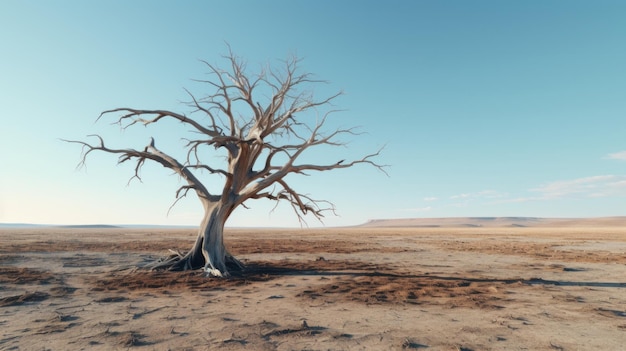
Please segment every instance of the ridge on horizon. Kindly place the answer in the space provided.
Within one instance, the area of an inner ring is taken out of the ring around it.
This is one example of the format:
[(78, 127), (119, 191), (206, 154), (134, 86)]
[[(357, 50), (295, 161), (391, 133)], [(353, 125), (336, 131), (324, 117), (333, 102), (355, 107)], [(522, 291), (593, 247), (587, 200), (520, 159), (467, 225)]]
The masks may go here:
[(444, 217), (380, 219), (374, 219), (360, 225), (359, 227), (436, 227), (539, 227), (544, 227), (609, 226), (626, 226), (626, 216), (586, 217), (529, 217), (517, 216), (485, 217)]
[[(619, 226), (626, 226), (626, 216), (584, 217), (551, 217), (499, 216), (481, 216), (479, 217), (425, 217), (403, 218), (389, 218), (373, 219), (361, 224), (342, 226), (343, 227), (389, 228), (394, 227), (428, 227), (432, 228), (439, 227), (467, 227), (574, 227), (579, 226), (590, 227), (595, 226), (599, 227), (604, 226), (612, 227)], [(193, 225), (169, 225), (147, 224), (47, 224), (25, 223), (0, 223), (0, 228), (62, 228), (105, 229), (128, 228), (142, 229), (143, 228), (181, 229), (198, 228)], [(266, 228), (264, 227), (232, 227), (226, 226), (230, 228)]]

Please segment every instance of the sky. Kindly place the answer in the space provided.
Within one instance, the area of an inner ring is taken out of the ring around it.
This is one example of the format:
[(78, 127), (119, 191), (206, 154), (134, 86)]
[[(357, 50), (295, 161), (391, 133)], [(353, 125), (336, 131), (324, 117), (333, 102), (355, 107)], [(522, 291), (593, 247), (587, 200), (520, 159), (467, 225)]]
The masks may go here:
[[(299, 69), (329, 83), (312, 85), (315, 97), (324, 98), (342, 90), (343, 94), (333, 103), (338, 110), (327, 124), (329, 128), (357, 126), (363, 133), (345, 140), (348, 147), (312, 152), (311, 157), (327, 162), (358, 158), (384, 147), (376, 162), (387, 165), (386, 174), (372, 167), (362, 166), (287, 179), (297, 191), (335, 203), (337, 216), (330, 215), (321, 223), (308, 217), (308, 226), (344, 226), (383, 218), (497, 216), (570, 217), (626, 216), (626, 1), (480, 1), (274, 1), (35, 1), (7, 0), (0, 2), (0, 223), (198, 225), (203, 214), (199, 200), (189, 196), (170, 209), (181, 181), (162, 166), (147, 165), (142, 172), (142, 182), (131, 180), (133, 165), (118, 165), (114, 154), (92, 154), (84, 167), (77, 167), (81, 157), (80, 146), (60, 139), (88, 140), (87, 135), (100, 133), (111, 146), (143, 148), (153, 136), (164, 152), (180, 152), (187, 129), (172, 124), (121, 131), (109, 117), (95, 122), (101, 111), (118, 107), (171, 110), (188, 113), (186, 89), (201, 96), (204, 87), (193, 80), (207, 78), (207, 70), (200, 59), (225, 68), (229, 44), (235, 54), (246, 60), (251, 73), (264, 65), (277, 66), (292, 55), (302, 59)], [(255, 200), (235, 211), (226, 225), (248, 227), (296, 227), (300, 225), (290, 206)]]

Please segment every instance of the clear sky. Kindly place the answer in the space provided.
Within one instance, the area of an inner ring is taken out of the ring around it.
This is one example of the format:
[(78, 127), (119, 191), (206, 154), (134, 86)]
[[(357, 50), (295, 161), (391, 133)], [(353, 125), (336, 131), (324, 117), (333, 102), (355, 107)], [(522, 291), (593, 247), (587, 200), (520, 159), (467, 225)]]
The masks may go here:
[[(340, 90), (346, 93), (335, 102), (342, 110), (328, 126), (359, 126), (366, 134), (353, 138), (348, 148), (314, 156), (351, 159), (386, 146), (378, 161), (390, 165), (386, 175), (368, 166), (290, 179), (298, 190), (335, 203), (339, 217), (327, 217), (326, 225), (352, 225), (379, 218), (473, 216), (587, 217), (626, 215), (626, 1), (360, 1), (38, 1), (6, 0), (0, 4), (0, 221), (57, 224), (199, 224), (202, 206), (190, 196), (168, 212), (181, 181), (161, 166), (145, 167), (142, 182), (128, 182), (133, 170), (132, 164), (117, 166), (115, 155), (93, 154), (85, 168), (77, 169), (81, 151), (78, 145), (64, 143), (58, 139), (85, 139), (88, 134), (100, 133), (113, 146), (143, 148), (152, 135), (158, 142), (174, 135), (176, 141), (158, 145), (166, 152), (179, 148), (177, 129), (168, 127), (144, 128), (122, 132), (107, 119), (94, 123), (100, 112), (114, 107), (159, 108), (189, 112), (181, 102), (187, 100), (184, 87), (201, 96), (203, 88), (191, 79), (207, 77), (200, 59), (223, 66), (227, 41), (236, 54), (246, 59), (251, 69), (295, 55), (303, 59), (299, 68), (331, 83), (314, 87), (316, 96), (322, 98)], [(286, 204), (271, 212), (274, 203), (254, 202), (235, 212), (227, 226), (298, 226), (298, 222)]]

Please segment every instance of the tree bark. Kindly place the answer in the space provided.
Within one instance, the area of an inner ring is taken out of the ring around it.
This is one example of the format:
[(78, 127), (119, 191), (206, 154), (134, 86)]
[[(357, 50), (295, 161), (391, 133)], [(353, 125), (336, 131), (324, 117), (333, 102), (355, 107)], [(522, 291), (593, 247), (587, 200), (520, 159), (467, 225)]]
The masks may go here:
[(201, 223), (196, 240), (191, 250), (184, 256), (179, 254), (168, 257), (167, 259), (152, 266), (152, 269), (164, 269), (174, 271), (194, 270), (204, 268), (208, 275), (218, 277), (225, 277), (231, 275), (229, 270), (241, 271), (244, 265), (236, 259), (227, 251), (223, 241), (224, 227), (227, 220), (234, 206), (225, 205), (221, 202), (205, 204), (205, 214)]
[(207, 208), (201, 226), (201, 234), (203, 237), (202, 252), (204, 259), (204, 269), (209, 275), (219, 277), (228, 275), (228, 271), (226, 265), (226, 249), (223, 240), (223, 235), (225, 223), (229, 213), (220, 202)]

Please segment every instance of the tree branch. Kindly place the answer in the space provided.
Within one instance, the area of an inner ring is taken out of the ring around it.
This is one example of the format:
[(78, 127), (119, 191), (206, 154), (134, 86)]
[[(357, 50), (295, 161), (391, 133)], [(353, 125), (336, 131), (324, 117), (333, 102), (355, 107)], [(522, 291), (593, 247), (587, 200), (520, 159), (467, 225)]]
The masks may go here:
[[(118, 112), (128, 112), (121, 116), (116, 123), (125, 129), (137, 123), (147, 125), (155, 123), (165, 117), (170, 117), (180, 121), (181, 122), (193, 126), (198, 131), (212, 137), (217, 137), (221, 135), (219, 131), (206, 128), (194, 120), (183, 115), (173, 112), (165, 110), (144, 110), (128, 108), (117, 108), (115, 109), (103, 111), (100, 115), (97, 120), (101, 118), (106, 114)], [(142, 115), (157, 115), (153, 119), (147, 119), (141, 118)], [(124, 125), (125, 120), (130, 120), (129, 124)]]
[[(264, 198), (275, 201), (278, 203), (282, 201), (288, 202), (294, 211), (301, 225), (307, 224), (306, 223), (305, 215), (311, 214), (321, 222), (324, 217), (324, 212), (330, 211), (336, 214), (334, 204), (326, 200), (316, 200), (307, 195), (299, 193), (290, 187), (284, 180), (276, 181), (283, 188), (278, 193), (274, 194), (273, 191), (255, 194), (251, 199), (259, 199)], [(322, 207), (322, 204), (326, 204), (326, 207)]]
[(312, 170), (315, 171), (327, 171), (336, 169), (349, 168), (358, 164), (368, 164), (373, 166), (386, 175), (389, 176), (385, 169), (389, 165), (381, 165), (370, 159), (380, 155), (381, 151), (385, 148), (381, 148), (375, 153), (366, 156), (358, 160), (347, 162), (345, 160), (341, 160), (334, 164), (328, 165), (320, 165), (306, 164), (294, 166), (290, 168), (290, 173), (301, 173)]
[[(347, 168), (362, 164), (371, 165), (386, 174), (386, 166), (375, 162), (382, 149), (361, 158), (320, 164), (299, 163), (303, 155), (316, 146), (345, 146), (341, 136), (355, 136), (360, 134), (353, 128), (343, 128), (324, 130), (329, 116), (337, 110), (326, 111), (323, 115), (319, 110), (332, 104), (342, 91), (321, 100), (314, 99), (311, 91), (303, 89), (307, 84), (324, 82), (312, 78), (311, 74), (298, 72), (299, 60), (294, 57), (286, 60), (281, 70), (272, 70), (269, 66), (253, 76), (246, 72), (246, 63), (234, 55), (228, 46), (228, 70), (223, 70), (205, 61), (200, 61), (208, 67), (211, 80), (195, 80), (207, 84), (211, 91), (205, 96), (198, 98), (185, 89), (191, 100), (185, 103), (196, 115), (192, 118), (182, 114), (166, 110), (135, 109), (126, 107), (107, 110), (101, 113), (97, 120), (108, 114), (120, 113), (115, 123), (124, 129), (136, 124), (151, 125), (165, 119), (174, 119), (190, 127), (203, 136), (186, 139), (186, 160), (183, 164), (155, 147), (153, 138), (144, 150), (108, 148), (101, 137), (95, 134), (100, 143), (95, 144), (79, 141), (68, 141), (81, 144), (83, 149), (80, 165), (84, 165), (87, 157), (93, 150), (120, 155), (118, 162), (136, 161), (134, 174), (129, 181), (135, 178), (141, 180), (140, 172), (147, 159), (171, 169), (188, 183), (177, 190), (175, 204), (192, 189), (202, 200), (227, 202), (233, 209), (247, 200), (264, 198), (276, 201), (287, 201), (293, 208), (301, 222), (308, 213), (321, 220), (325, 211), (335, 211), (332, 202), (314, 199), (291, 188), (284, 178), (290, 174), (305, 174), (310, 171), (325, 171)], [(197, 169), (226, 177), (220, 196), (212, 195), (194, 174)], [(223, 148), (227, 150), (226, 164), (221, 168), (211, 167), (200, 159), (204, 152), (203, 146), (211, 146), (215, 149)], [(278, 186), (279, 190), (267, 191), (273, 186)], [(312, 119), (305, 114), (312, 113)]]
[(194, 189), (199, 197), (205, 199), (209, 200), (213, 197), (200, 181), (190, 170), (175, 159), (159, 150), (155, 147), (153, 137), (144, 151), (140, 151), (133, 149), (113, 149), (105, 146), (103, 139), (98, 135), (89, 135), (97, 137), (99, 141), (99, 145), (93, 145), (83, 141), (65, 140), (66, 142), (79, 144), (83, 146), (83, 152), (79, 167), (85, 165), (87, 156), (94, 151), (101, 151), (114, 154), (120, 154), (118, 164), (134, 159), (138, 160), (137, 161), (134, 174), (131, 180), (134, 178), (141, 180), (139, 173), (146, 159), (149, 159), (159, 163), (165, 167), (171, 169), (187, 181), (189, 187)]

